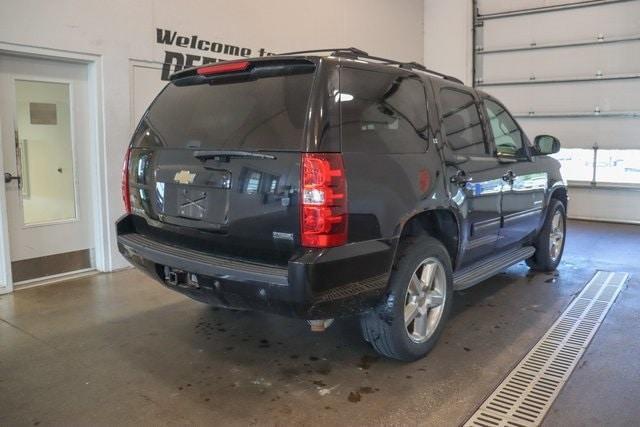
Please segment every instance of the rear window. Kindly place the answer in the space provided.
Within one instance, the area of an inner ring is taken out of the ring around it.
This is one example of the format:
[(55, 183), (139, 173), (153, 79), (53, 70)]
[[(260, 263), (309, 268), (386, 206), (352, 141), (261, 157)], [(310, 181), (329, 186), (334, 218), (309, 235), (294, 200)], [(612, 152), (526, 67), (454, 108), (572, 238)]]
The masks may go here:
[(158, 146), (169, 148), (256, 150), (300, 150), (313, 77), (313, 68), (307, 67), (304, 73), (264, 77), (233, 82), (182, 86), (179, 81), (168, 84), (151, 106), (145, 118), (144, 128), (151, 131), (142, 133), (142, 138), (134, 138), (134, 146)]

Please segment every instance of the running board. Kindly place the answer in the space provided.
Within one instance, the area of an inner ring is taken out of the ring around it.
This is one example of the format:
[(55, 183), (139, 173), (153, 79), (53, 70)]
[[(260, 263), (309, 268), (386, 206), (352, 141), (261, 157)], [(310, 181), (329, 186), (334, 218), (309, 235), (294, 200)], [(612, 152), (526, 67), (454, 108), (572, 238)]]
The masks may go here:
[(531, 245), (526, 247), (518, 248), (478, 262), (455, 272), (453, 276), (454, 290), (461, 290), (466, 289), (480, 282), (489, 278), (511, 266), (532, 256), (535, 252), (535, 248)]

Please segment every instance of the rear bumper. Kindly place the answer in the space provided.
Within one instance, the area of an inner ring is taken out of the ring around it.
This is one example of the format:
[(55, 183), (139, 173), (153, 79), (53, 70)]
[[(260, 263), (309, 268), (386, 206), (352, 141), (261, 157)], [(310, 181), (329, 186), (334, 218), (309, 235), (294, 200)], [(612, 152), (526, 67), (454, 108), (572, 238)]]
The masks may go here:
[[(309, 319), (341, 317), (358, 314), (375, 306), (385, 292), (392, 263), (392, 243), (380, 241), (360, 242), (323, 250), (303, 250), (289, 261), (288, 266), (273, 266), (213, 255), (158, 241), (135, 231), (130, 216), (124, 216), (117, 223), (119, 250), (130, 262), (164, 285), (199, 301), (218, 306), (256, 310)], [(168, 278), (171, 271), (184, 272), (185, 281), (178, 283)]]

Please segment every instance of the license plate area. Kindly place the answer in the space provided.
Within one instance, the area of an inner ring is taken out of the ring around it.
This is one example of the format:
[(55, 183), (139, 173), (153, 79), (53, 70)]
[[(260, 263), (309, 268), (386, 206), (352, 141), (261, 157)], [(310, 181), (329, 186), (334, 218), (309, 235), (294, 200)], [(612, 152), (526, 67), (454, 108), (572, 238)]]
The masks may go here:
[(179, 225), (194, 226), (187, 224), (183, 224), (179, 221), (186, 221), (202, 223), (202, 225), (215, 226), (218, 228), (226, 224), (228, 215), (229, 205), (230, 190), (214, 189), (203, 186), (172, 184), (164, 184), (164, 197), (162, 203), (158, 203), (161, 220)]
[(184, 187), (178, 189), (177, 197), (178, 215), (182, 217), (201, 220), (204, 219), (208, 203), (208, 195), (207, 191), (190, 189)]
[(175, 165), (161, 165), (156, 168), (155, 202), (156, 210), (161, 221), (178, 224), (185, 221), (194, 223), (189, 226), (199, 223), (202, 228), (221, 228), (227, 223), (232, 177), (230, 170), (211, 169), (200, 166), (196, 167), (190, 166), (183, 169), (177, 169)]

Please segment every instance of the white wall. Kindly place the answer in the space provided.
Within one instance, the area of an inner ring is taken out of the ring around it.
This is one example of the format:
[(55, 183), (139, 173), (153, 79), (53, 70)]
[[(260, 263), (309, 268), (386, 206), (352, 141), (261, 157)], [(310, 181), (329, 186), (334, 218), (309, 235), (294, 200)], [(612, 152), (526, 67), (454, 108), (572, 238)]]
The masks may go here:
[[(98, 55), (102, 57), (103, 124), (106, 143), (106, 160), (108, 191), (108, 217), (112, 246), (106, 264), (106, 270), (123, 267), (127, 263), (117, 254), (113, 224), (122, 212), (120, 192), (120, 169), (123, 155), (134, 125), (134, 110), (143, 109), (145, 104), (162, 85), (158, 68), (168, 50), (201, 56), (203, 52), (193, 49), (162, 45), (156, 42), (156, 28), (175, 31), (184, 36), (196, 35), (200, 38), (250, 48), (254, 56), (260, 48), (273, 52), (325, 47), (356, 46), (373, 54), (404, 60), (423, 62), (423, 0), (388, 1), (384, 0), (323, 0), (273, 0), (266, 2), (243, 0), (230, 1), (216, 0), (187, 0), (178, 2), (166, 0), (62, 0), (54, 1), (20, 0), (0, 0), (0, 42), (12, 44)], [(227, 59), (226, 55), (210, 55)], [(139, 83), (132, 83), (135, 75)]]
[(471, 84), (472, 56), (472, 0), (424, 0), (424, 24), (425, 28), (424, 59), (426, 67), (459, 78), (467, 85)]

